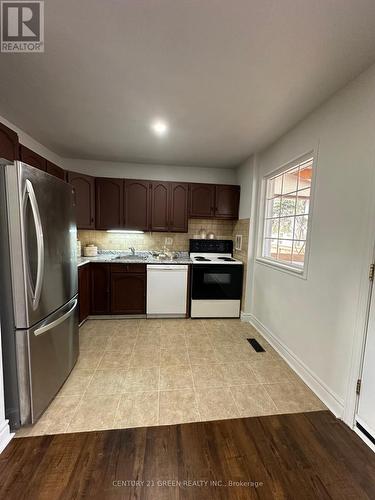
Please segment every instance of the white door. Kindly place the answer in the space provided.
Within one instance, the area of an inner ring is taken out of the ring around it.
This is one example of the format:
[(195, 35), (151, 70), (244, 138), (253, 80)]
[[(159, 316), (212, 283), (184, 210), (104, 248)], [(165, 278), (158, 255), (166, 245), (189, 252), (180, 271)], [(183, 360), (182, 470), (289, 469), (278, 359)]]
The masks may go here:
[(375, 446), (375, 288), (372, 294), (370, 307), (368, 327), (364, 356), (363, 370), (361, 380), (361, 387), (359, 399), (358, 409), (356, 417), (356, 431), (371, 445)]

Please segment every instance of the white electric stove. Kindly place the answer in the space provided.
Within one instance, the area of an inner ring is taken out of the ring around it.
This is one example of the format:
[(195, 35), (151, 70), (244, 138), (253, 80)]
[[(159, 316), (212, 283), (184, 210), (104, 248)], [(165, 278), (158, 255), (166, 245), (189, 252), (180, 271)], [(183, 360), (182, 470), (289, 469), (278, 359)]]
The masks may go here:
[(225, 264), (223, 265), (232, 264), (242, 264), (242, 262), (236, 259), (234, 259), (230, 253), (223, 254), (219, 253), (206, 253), (208, 254), (200, 253), (190, 253), (190, 257), (194, 264)]
[(190, 242), (190, 257), (193, 262), (192, 268), (191, 291), (191, 309), (190, 313), (192, 318), (226, 318), (239, 317), (242, 293), (243, 273), (243, 265), (241, 261), (233, 258), (233, 240), (198, 240), (192, 239)]

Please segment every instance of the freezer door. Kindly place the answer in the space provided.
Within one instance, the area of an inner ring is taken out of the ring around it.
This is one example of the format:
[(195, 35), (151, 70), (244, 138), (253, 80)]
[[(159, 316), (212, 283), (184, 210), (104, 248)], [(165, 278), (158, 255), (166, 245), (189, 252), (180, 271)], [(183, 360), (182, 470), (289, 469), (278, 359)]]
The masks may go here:
[(35, 422), (47, 407), (65, 381), (76, 362), (79, 352), (78, 309), (78, 300), (75, 296), (70, 302), (31, 329), (16, 332), (18, 373), (20, 400), (21, 425)]
[(66, 183), (46, 173), (20, 162), (6, 167), (6, 183), (8, 207), (8, 220), (14, 302), (16, 329), (29, 328), (48, 316), (70, 300), (77, 292), (76, 229), (72, 188)]

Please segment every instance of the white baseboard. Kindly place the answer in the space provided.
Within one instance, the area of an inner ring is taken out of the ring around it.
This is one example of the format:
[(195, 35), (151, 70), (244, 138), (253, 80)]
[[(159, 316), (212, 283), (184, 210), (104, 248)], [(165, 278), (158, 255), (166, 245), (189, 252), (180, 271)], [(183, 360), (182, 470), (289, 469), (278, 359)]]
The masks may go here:
[(322, 380), (315, 374), (285, 345), (264, 325), (253, 315), (249, 313), (241, 313), (241, 320), (250, 322), (278, 353), (309, 387), (323, 402), (332, 412), (336, 417), (342, 419), (344, 411), (344, 401), (328, 388)]
[(246, 322), (251, 322), (251, 315), (250, 313), (246, 313), (242, 311), (241, 310), (240, 317), (241, 321)]
[(3, 421), (0, 429), (0, 453), (3, 451), (13, 437), (15, 433), (11, 433), (9, 427), (8, 420), (4, 420), (6, 421)]

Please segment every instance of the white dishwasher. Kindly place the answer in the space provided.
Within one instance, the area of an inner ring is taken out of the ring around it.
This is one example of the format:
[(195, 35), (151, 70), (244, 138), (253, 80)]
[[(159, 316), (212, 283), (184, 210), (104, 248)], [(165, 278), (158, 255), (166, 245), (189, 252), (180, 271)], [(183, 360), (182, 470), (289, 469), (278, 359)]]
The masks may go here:
[(147, 317), (185, 317), (187, 309), (188, 265), (176, 264), (149, 264), (147, 267)]

